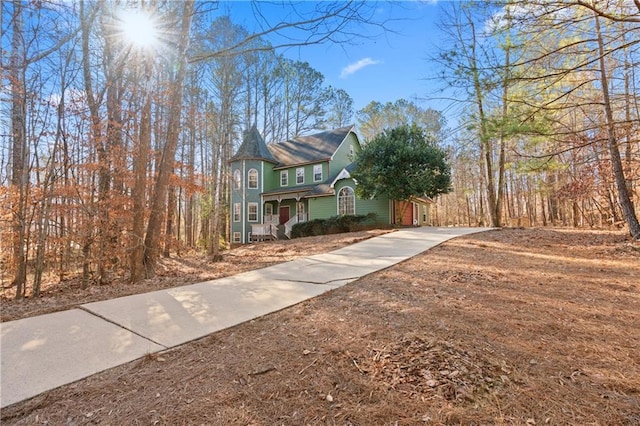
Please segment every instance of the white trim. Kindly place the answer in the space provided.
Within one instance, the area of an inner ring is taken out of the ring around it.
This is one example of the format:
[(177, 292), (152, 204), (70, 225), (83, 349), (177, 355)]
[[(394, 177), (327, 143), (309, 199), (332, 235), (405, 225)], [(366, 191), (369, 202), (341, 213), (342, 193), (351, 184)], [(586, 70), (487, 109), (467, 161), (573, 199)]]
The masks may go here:
[[(243, 203), (239, 203), (235, 202), (237, 203), (233, 203), (233, 218), (232, 218), (234, 223), (240, 223), (241, 221), (241, 204)], [(238, 213), (238, 217), (236, 220), (236, 206), (238, 206), (240, 211)]]
[(353, 213), (344, 213), (344, 215), (348, 215), (352, 214), (355, 215), (357, 210), (356, 207), (356, 200), (355, 191), (351, 186), (345, 185), (347, 186), (344, 186), (337, 192), (336, 197), (336, 204), (337, 202), (336, 209), (337, 215), (343, 215), (340, 211), (340, 192), (341, 192), (347, 188), (351, 190), (353, 199)]
[[(305, 168), (303, 167), (296, 167), (295, 172), (295, 180), (296, 185), (303, 185), (305, 182)], [(300, 182), (298, 181), (298, 177), (300, 176), (302, 177), (302, 181)], [(299, 175), (299, 171), (302, 171), (301, 175)]]
[(236, 191), (241, 190), (242, 182), (241, 170), (236, 168), (233, 172), (233, 179), (232, 177), (233, 185), (233, 190)]
[[(260, 176), (258, 170), (254, 168), (252, 168), (248, 170), (247, 175), (247, 189), (258, 189), (259, 187), (259, 180)], [(251, 187), (251, 181), (250, 176), (252, 172), (256, 172), (256, 176), (255, 187)]]
[(346, 168), (343, 168), (330, 185), (331, 188), (334, 188), (337, 181), (344, 179), (347, 179), (351, 177), (350, 173), (348, 172)]
[[(287, 187), (289, 186), (288, 179), (288, 169), (286, 170), (281, 170), (280, 173), (280, 187)], [(287, 177), (286, 178), (286, 184), (283, 185), (283, 176)]]
[[(314, 164), (313, 167), (313, 173), (312, 171), (313, 177), (313, 182), (322, 182), (323, 180), (323, 169), (322, 164)], [(319, 167), (320, 169), (320, 178), (318, 179), (316, 179), (316, 168)]]
[(259, 183), (260, 189), (260, 202), (259, 221), (261, 224), (264, 220), (264, 213), (263, 208), (264, 204), (265, 204), (263, 195), (264, 189), (265, 174), (264, 173), (264, 161), (260, 161), (260, 167), (261, 167)]
[(235, 231), (234, 231), (232, 235), (232, 241), (235, 243), (241, 243), (241, 236), (242, 236), (241, 232)]
[[(259, 220), (259, 203), (257, 202), (248, 202), (247, 205), (247, 221), (250, 222), (258, 222)], [(250, 214), (251, 216), (251, 207), (255, 207), (255, 219), (251, 219)]]
[(354, 133), (355, 139), (360, 146), (360, 142), (355, 132), (355, 126), (352, 126), (350, 130), (347, 133), (345, 137), (338, 146), (338, 147), (331, 156), (330, 159), (332, 162), (334, 159), (335, 155), (340, 149), (345, 140), (347, 140), (350, 135)]
[(248, 242), (244, 238), (246, 231), (246, 180), (245, 182), (246, 176), (246, 160), (242, 160), (242, 178), (243, 180), (242, 185), (242, 189), (241, 218), (243, 242), (244, 243)]

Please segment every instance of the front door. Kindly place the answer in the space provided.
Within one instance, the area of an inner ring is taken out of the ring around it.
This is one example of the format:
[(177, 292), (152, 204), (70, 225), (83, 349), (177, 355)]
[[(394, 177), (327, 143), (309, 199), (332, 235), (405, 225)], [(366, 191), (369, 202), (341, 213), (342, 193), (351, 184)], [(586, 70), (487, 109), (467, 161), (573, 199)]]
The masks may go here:
[(280, 206), (279, 209), (279, 224), (282, 225), (289, 221), (290, 217), (290, 207), (288, 206)]

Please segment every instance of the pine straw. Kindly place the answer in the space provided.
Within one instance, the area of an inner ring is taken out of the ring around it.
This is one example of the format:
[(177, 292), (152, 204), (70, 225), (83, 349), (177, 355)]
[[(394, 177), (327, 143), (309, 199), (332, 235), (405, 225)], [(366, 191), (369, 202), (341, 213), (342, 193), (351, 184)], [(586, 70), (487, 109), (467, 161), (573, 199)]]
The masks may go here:
[(198, 341), (118, 367), (3, 410), (3, 424), (203, 424), (282, 425), (563, 424), (639, 425), (640, 419), (640, 249), (619, 233), (536, 229), (528, 230), (507, 229), (455, 239), (408, 261), (301, 304), (209, 336)]

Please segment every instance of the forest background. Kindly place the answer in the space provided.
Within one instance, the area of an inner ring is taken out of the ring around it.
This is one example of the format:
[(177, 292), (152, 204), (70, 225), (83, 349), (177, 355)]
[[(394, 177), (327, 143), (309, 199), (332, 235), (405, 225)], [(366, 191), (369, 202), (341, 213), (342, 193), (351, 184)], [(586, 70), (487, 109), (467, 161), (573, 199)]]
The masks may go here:
[[(255, 123), (267, 142), (279, 142), (312, 131), (355, 124), (365, 143), (386, 128), (415, 123), (426, 129), (449, 152), (454, 192), (438, 198), (433, 207), (433, 225), (625, 227), (636, 240), (640, 238), (638, 187), (640, 176), (640, 71), (640, 0), (541, 0), (444, 3), (439, 29), (447, 43), (424, 64), (432, 86), (445, 89), (447, 100), (460, 106), (455, 125), (447, 124), (444, 113), (421, 105), (420, 99), (374, 102), (355, 112), (348, 92), (326, 85), (323, 75), (305, 62), (285, 58), (281, 49), (327, 43), (348, 43), (371, 34), (367, 29), (385, 31), (386, 21), (376, 14), (376, 2), (319, 2), (286, 3), (286, 18), (271, 20), (262, 12), (263, 2), (250, 3), (261, 30), (248, 29), (219, 14), (219, 1), (2, 1), (2, 71), (0, 131), (0, 285), (17, 297), (38, 296), (44, 276), (63, 281), (79, 276), (85, 286), (127, 280), (134, 282), (153, 276), (159, 257), (202, 250), (215, 256), (228, 240), (228, 161), (246, 129)], [(129, 30), (146, 28), (132, 37)]]

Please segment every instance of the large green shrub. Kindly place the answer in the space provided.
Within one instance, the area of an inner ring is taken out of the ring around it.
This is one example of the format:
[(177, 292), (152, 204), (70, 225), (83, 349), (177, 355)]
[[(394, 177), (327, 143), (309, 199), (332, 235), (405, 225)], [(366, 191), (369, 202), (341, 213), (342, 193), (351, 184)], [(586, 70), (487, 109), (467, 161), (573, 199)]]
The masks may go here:
[(310, 221), (299, 223), (293, 226), (292, 231), (292, 238), (332, 234), (358, 231), (375, 228), (378, 224), (376, 214), (370, 213), (366, 215), (350, 215), (334, 216), (327, 219), (315, 219)]

